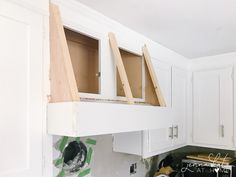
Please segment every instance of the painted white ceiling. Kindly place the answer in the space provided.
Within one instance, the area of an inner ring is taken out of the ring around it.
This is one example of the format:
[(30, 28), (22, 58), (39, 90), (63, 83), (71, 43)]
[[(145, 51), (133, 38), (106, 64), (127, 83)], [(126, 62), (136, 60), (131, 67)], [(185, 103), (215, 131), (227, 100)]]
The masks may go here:
[(132, 29), (167, 47), (188, 58), (196, 58), (206, 56), (214, 55), (236, 51), (236, 0), (76, 0), (90, 7)]

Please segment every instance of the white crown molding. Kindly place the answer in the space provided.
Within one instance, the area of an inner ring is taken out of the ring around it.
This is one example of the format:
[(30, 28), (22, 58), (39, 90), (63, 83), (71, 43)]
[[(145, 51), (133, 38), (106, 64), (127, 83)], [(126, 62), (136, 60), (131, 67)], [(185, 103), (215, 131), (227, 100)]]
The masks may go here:
[(203, 57), (191, 60), (190, 65), (190, 70), (195, 71), (199, 70), (212, 69), (221, 68), (231, 66), (236, 64), (236, 52), (231, 52), (233, 53), (228, 53), (212, 56)]

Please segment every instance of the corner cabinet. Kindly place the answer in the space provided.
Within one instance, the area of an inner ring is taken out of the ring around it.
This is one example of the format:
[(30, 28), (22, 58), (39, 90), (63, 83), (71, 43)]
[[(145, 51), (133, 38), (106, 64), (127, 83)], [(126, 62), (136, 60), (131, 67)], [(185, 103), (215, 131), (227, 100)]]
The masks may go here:
[(43, 16), (30, 10), (16, 3), (4, 0), (0, 2), (0, 46), (1, 50), (0, 55), (0, 80), (1, 84), (0, 101), (0, 139), (2, 140), (0, 148), (0, 155), (2, 159), (0, 162), (0, 177), (42, 177), (43, 152), (42, 148), (43, 140), (43, 83), (43, 67), (42, 69), (43, 61)]
[[(167, 65), (157, 61), (153, 62), (155, 66), (155, 70), (158, 74), (161, 88), (163, 89), (163, 93), (166, 98), (170, 98), (167, 101), (167, 107), (171, 113), (171, 121), (166, 122), (165, 126), (162, 126), (161, 128), (136, 132), (114, 134), (113, 144), (113, 148), (115, 152), (119, 152), (131, 154), (139, 155), (145, 158), (166, 152), (184, 146), (186, 143), (186, 112), (188, 77), (188, 72), (184, 70), (173, 68)], [(162, 117), (164, 122), (166, 117)]]
[(229, 68), (217, 69), (216, 70), (198, 71), (193, 73), (193, 143), (200, 145), (204, 145), (224, 148), (233, 146), (233, 82), (233, 67), (227, 67)]

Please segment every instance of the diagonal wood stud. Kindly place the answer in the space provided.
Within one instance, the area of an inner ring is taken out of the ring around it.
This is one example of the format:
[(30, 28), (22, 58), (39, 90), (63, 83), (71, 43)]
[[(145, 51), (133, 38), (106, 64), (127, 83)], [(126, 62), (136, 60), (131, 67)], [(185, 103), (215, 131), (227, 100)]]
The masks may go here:
[(162, 95), (161, 89), (158, 82), (153, 66), (151, 61), (151, 57), (147, 48), (146, 45), (142, 48), (142, 49), (144, 57), (147, 67), (149, 73), (152, 81), (153, 86), (155, 90), (155, 94), (159, 103), (160, 106), (162, 107), (166, 107), (166, 103), (164, 99), (163, 94)]
[(68, 47), (64, 31), (63, 24), (61, 19), (60, 12), (58, 6), (51, 3), (50, 4), (50, 56), (50, 66), (50, 71), (51, 93), (51, 98), (50, 102), (54, 102), (75, 101), (79, 101), (80, 99), (72, 64)]
[(109, 35), (108, 33), (111, 48), (113, 52), (115, 63), (118, 70), (118, 73), (120, 77), (123, 87), (125, 95), (129, 104), (134, 104), (133, 94), (132, 96), (132, 94), (130, 85), (128, 79), (127, 74), (125, 70), (122, 58), (120, 52), (115, 35), (115, 34), (110, 32)]

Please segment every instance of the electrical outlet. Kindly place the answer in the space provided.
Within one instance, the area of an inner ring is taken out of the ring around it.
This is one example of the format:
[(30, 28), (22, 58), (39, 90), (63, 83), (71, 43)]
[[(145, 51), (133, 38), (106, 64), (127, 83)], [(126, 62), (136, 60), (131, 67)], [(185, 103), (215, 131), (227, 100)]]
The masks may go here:
[(131, 164), (130, 169), (130, 176), (131, 176), (137, 173), (137, 163), (133, 163), (135, 164)]

